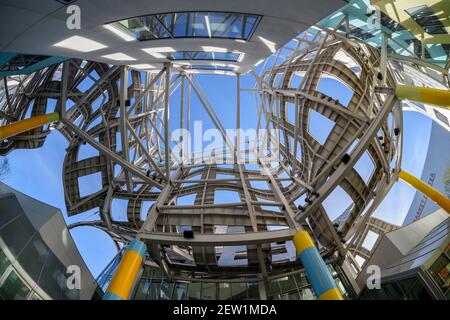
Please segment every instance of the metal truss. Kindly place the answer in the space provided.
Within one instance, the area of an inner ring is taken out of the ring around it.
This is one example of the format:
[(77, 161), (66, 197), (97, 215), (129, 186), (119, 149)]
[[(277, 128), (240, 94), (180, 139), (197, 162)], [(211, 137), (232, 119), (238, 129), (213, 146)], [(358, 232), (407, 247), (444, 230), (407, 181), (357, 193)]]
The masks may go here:
[[(254, 111), (258, 121), (256, 130), (279, 129), (280, 155), (274, 170), (271, 162), (259, 158), (256, 169), (244, 166), (243, 158), (261, 151), (227, 139), (222, 122), (194, 74), (168, 63), (157, 73), (131, 71), (125, 66), (110, 66), (90, 61), (72, 60), (46, 68), (30, 75), (9, 79), (2, 88), (1, 115), (3, 124), (26, 118), (27, 112), (36, 115), (47, 113), (48, 99), (57, 99), (55, 109), (60, 113), (61, 121), (55, 125), (38, 128), (1, 142), (0, 151), (4, 155), (16, 148), (39, 148), (52, 128), (58, 130), (68, 141), (62, 174), (67, 212), (70, 217), (95, 208), (100, 212), (101, 221), (77, 222), (69, 227), (92, 226), (107, 232), (116, 243), (126, 243), (136, 237), (148, 243), (150, 258), (161, 266), (169, 278), (186, 273), (193, 279), (259, 278), (263, 287), (269, 276), (290, 272), (300, 267), (298, 262), (287, 259), (273, 261), (274, 255), (288, 252), (287, 244), (299, 228), (308, 229), (320, 245), (321, 252), (326, 259), (338, 254), (341, 258), (347, 255), (350, 247), (345, 244), (356, 231), (363, 233), (370, 216), (397, 178), (401, 160), (402, 132), (402, 109), (393, 96), (376, 92), (375, 87), (395, 87), (395, 82), (385, 56), (375, 48), (337, 36), (333, 31), (316, 28), (303, 33), (269, 57), (245, 77), (253, 77), (255, 85), (250, 88), (241, 88), (241, 74), (236, 76), (237, 101), (229, 101), (231, 114), (235, 109), (236, 126), (240, 128), (241, 91), (253, 92), (254, 98)], [(189, 164), (179, 160), (187, 155), (173, 151), (172, 146), (185, 138), (173, 136), (170, 124), (179, 123), (179, 128), (190, 129), (191, 102), (194, 96), (224, 138), (225, 148), (191, 155)], [(339, 186), (349, 195), (353, 203), (338, 222), (332, 222), (322, 203)], [(317, 89), (322, 76), (337, 78), (354, 92), (348, 107)], [(323, 144), (310, 133), (310, 111), (314, 111), (334, 122), (334, 126)], [(81, 196), (78, 178), (100, 172), (102, 189), (92, 194)], [(222, 266), (217, 262), (227, 246), (243, 246), (235, 254), (248, 262), (239, 266)], [(365, 151), (375, 166), (370, 178), (366, 183), (354, 167)], [(114, 221), (111, 210), (112, 199), (127, 199), (127, 221)], [(214, 193), (218, 190), (235, 191), (241, 200), (235, 203), (214, 203)], [(99, 151), (98, 156), (77, 160), (83, 144), (88, 144)], [(177, 199), (187, 195), (195, 195), (195, 202), (190, 205), (177, 204)], [(269, 187), (265, 190), (252, 187), (251, 181), (266, 181)], [(289, 121), (288, 109), (292, 103), (295, 109), (295, 121)], [(211, 164), (217, 158), (227, 159), (227, 165)], [(147, 212), (141, 212), (146, 201), (154, 202)], [(293, 79), (299, 74), (302, 80), (295, 87)], [(79, 85), (88, 81), (90, 85), (82, 91)], [(192, 233), (182, 233), (186, 225)], [(275, 138), (267, 134), (265, 142)], [(217, 178), (223, 173), (230, 178)], [(379, 72), (386, 75), (380, 79)]]

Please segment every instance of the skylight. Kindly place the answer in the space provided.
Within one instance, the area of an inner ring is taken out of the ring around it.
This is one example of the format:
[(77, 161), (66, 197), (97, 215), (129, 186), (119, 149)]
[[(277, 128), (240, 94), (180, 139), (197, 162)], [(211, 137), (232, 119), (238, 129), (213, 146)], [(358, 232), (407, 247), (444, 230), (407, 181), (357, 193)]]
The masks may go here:
[(155, 66), (148, 64), (130, 64), (132, 65), (127, 65), (130, 67), (134, 69), (144, 70), (148, 69), (152, 69), (156, 67)]
[(242, 13), (216, 12), (175, 12), (173, 13), (168, 13), (140, 16), (122, 20), (108, 24), (114, 27), (134, 34), (134, 38), (141, 41), (160, 39), (189, 38), (221, 38), (245, 40), (248, 41), (254, 32), (262, 16)]
[(91, 52), (106, 48), (107, 46), (104, 45), (96, 41), (80, 36), (72, 36), (53, 45), (53, 46), (58, 47), (64, 48), (77, 51), (86, 53), (87, 52)]
[(104, 55), (101, 57), (116, 61), (132, 61), (136, 60), (136, 59), (130, 56), (123, 53), (114, 53), (112, 54)]
[(228, 50), (227, 48), (211, 46), (202, 46), (203, 51), (208, 52), (227, 52)]
[(215, 52), (193, 51), (176, 51), (178, 52), (169, 53), (167, 56), (168, 59), (173, 60), (201, 60), (222, 61), (228, 61), (237, 62), (241, 54), (233, 52)]
[(105, 28), (114, 33), (121, 38), (127, 42), (135, 40), (134, 36), (122, 28), (116, 26), (112, 24), (108, 24), (103, 26), (105, 27)]
[(229, 66), (224, 65), (224, 66), (205, 65), (192, 65), (184, 68), (191, 69), (201, 70), (220, 71), (234, 71), (236, 68)]
[(152, 48), (146, 48), (142, 49), (142, 50), (155, 58), (159, 59), (163, 59), (167, 57), (166, 56), (165, 53), (169, 53), (174, 52), (176, 51), (172, 48), (170, 47), (154, 47)]
[(435, 13), (432, 8), (431, 8), (426, 5), (421, 5), (405, 10), (407, 14), (411, 16), (411, 17), (416, 23), (422, 27), (424, 31), (430, 34), (448, 34), (448, 33), (443, 23)]

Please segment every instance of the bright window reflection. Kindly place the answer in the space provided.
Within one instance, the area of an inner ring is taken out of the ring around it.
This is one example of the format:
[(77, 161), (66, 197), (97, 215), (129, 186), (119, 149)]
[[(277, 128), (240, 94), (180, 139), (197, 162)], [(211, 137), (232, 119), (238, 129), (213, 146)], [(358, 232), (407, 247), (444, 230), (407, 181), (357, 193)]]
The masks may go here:
[(177, 12), (175, 13), (170, 13), (141, 16), (123, 20), (113, 23), (116, 26), (121, 26), (134, 33), (137, 40), (142, 41), (158, 39), (199, 37), (204, 38), (224, 38), (249, 40), (260, 20), (262, 16), (242, 13), (212, 12)]

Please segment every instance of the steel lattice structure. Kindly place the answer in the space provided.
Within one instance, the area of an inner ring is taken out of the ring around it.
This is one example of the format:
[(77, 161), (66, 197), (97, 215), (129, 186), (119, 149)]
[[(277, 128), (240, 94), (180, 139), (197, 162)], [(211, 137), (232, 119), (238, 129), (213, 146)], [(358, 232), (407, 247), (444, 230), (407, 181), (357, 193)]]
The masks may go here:
[[(280, 133), (280, 157), (275, 170), (266, 170), (271, 163), (259, 160), (259, 169), (249, 169), (236, 158), (256, 151), (227, 144), (225, 149), (207, 153), (209, 157), (231, 156), (232, 163), (224, 166), (214, 164), (204, 155), (193, 155), (191, 163), (180, 163), (173, 154), (170, 122), (175, 117), (181, 128), (189, 129), (190, 98), (195, 95), (219, 131), (224, 134), (225, 129), (193, 72), (178, 65), (167, 64), (159, 73), (128, 72), (126, 67), (72, 59), (58, 65), (53, 65), (28, 76), (10, 78), (3, 90), (1, 109), (4, 124), (23, 119), (31, 111), (31, 115), (45, 114), (49, 99), (58, 99), (55, 109), (61, 113), (61, 121), (54, 125), (39, 128), (2, 141), (0, 152), (6, 154), (16, 148), (37, 148), (42, 146), (51, 128), (59, 131), (69, 143), (64, 161), (62, 176), (68, 215), (75, 215), (94, 208), (99, 208), (101, 220), (75, 223), (69, 227), (92, 226), (107, 232), (117, 244), (126, 243), (138, 235), (148, 244), (150, 257), (164, 269), (169, 278), (176, 277), (183, 271), (189, 272), (190, 277), (225, 278), (267, 277), (273, 274), (281, 274), (300, 267), (298, 263), (290, 260), (272, 261), (273, 254), (287, 252), (286, 244), (300, 227), (310, 230), (320, 245), (322, 255), (327, 259), (337, 256), (345, 258), (351, 246), (346, 244), (352, 235), (360, 231), (397, 178), (402, 150), (402, 113), (400, 105), (393, 96), (379, 91), (375, 87), (394, 87), (395, 81), (385, 56), (376, 48), (338, 36), (334, 31), (316, 28), (303, 33), (268, 58), (245, 77), (254, 77), (255, 87), (240, 88), (240, 75), (236, 75), (238, 98), (241, 90), (252, 91), (255, 97), (254, 111), (258, 119), (258, 129), (278, 129)], [(347, 210), (345, 218), (334, 224), (323, 207), (323, 202), (338, 185), (351, 197), (353, 204)], [(348, 107), (316, 89), (323, 75), (338, 79), (354, 92)], [(308, 130), (311, 109), (336, 123), (323, 145)], [(219, 266), (218, 259), (222, 247), (245, 246), (239, 253), (249, 264), (236, 267)], [(80, 196), (78, 178), (98, 172), (101, 174), (102, 189), (94, 194)], [(364, 152), (368, 153), (374, 164), (374, 172), (366, 183), (353, 167)], [(113, 221), (111, 214), (111, 199), (128, 199), (127, 221)], [(216, 189), (239, 192), (240, 202), (223, 204), (213, 203)], [(79, 149), (87, 142), (100, 152), (98, 156), (78, 160)], [(240, 99), (229, 102), (239, 128), (240, 121)], [(177, 205), (177, 198), (192, 194), (196, 197), (193, 205)], [(252, 188), (250, 181), (267, 181), (269, 190)], [(179, 226), (191, 226), (194, 238), (184, 237)], [(141, 211), (145, 201), (154, 201), (143, 221)], [(288, 120), (288, 103), (295, 107), (295, 123)], [(93, 84), (83, 92), (77, 86), (88, 77)], [(178, 90), (181, 98), (176, 104), (170, 98)], [(300, 85), (293, 85), (293, 77), (301, 75)], [(216, 178), (220, 174), (227, 174), (229, 178)], [(271, 230), (270, 226), (279, 226), (278, 230)], [(91, 76), (94, 69), (99, 78)]]

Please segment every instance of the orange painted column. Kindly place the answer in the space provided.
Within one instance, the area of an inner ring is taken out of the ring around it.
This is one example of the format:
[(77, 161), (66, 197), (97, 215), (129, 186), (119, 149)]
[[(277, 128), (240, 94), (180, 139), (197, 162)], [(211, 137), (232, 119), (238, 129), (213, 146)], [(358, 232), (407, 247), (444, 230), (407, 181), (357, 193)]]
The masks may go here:
[(135, 280), (142, 265), (147, 251), (147, 246), (142, 241), (136, 240), (131, 241), (121, 261), (103, 298), (103, 300), (128, 300)]
[(407, 172), (402, 170), (399, 172), (399, 177), (406, 182), (422, 193), (433, 201), (439, 206), (450, 214), (450, 201), (447, 197), (431, 186)]
[(19, 121), (0, 127), (0, 139), (5, 139), (14, 136), (32, 129), (34, 129), (49, 123), (54, 122), (59, 120), (59, 114), (56, 112), (53, 113), (35, 116), (28, 119), (23, 120)]

